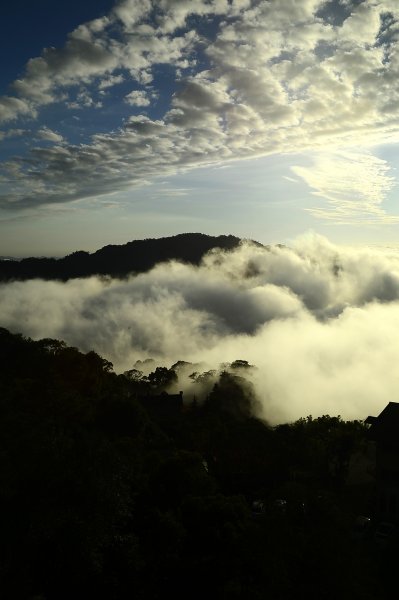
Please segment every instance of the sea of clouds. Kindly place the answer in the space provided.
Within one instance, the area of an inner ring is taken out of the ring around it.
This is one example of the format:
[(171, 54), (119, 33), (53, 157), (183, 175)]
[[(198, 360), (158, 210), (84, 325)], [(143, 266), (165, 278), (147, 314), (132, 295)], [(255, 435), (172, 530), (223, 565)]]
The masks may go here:
[(215, 251), (207, 255), (199, 267), (173, 262), (160, 264), (147, 273), (131, 276), (123, 280), (94, 277), (63, 282), (35, 280), (0, 284), (1, 326), (36, 339), (47, 337), (62, 339), (83, 351), (94, 350), (112, 362), (117, 373), (133, 368), (136, 360), (151, 357), (161, 366), (170, 366), (178, 360), (202, 363), (204, 368), (217, 368), (221, 363), (242, 359), (256, 366), (250, 375), (262, 407), (262, 415), (273, 423), (293, 420), (307, 415), (338, 414), (347, 419), (364, 419), (370, 414), (378, 414), (388, 402), (399, 401), (399, 250), (389, 249), (338, 247), (314, 233), (300, 237), (290, 248), (278, 246), (264, 248), (247, 243), (231, 253)]

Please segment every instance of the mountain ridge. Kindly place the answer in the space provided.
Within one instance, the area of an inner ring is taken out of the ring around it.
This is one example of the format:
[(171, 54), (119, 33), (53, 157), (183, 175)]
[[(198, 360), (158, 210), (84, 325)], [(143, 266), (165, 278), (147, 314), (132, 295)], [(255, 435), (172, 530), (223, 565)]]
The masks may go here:
[[(183, 233), (174, 236), (158, 238), (148, 238), (141, 240), (134, 240), (122, 245), (107, 245), (91, 253), (80, 250), (61, 258), (39, 258), (31, 257), (20, 260), (0, 260), (0, 281), (21, 280), (31, 279), (62, 280), (85, 277), (96, 275), (118, 277), (124, 277), (131, 273), (140, 273), (148, 271), (158, 263), (173, 260), (177, 260), (195, 265), (199, 264), (204, 255), (212, 249), (219, 248), (229, 251), (235, 249), (242, 243), (242, 239), (232, 235), (226, 235), (212, 236), (200, 233)], [(259, 242), (252, 242), (261, 245)]]

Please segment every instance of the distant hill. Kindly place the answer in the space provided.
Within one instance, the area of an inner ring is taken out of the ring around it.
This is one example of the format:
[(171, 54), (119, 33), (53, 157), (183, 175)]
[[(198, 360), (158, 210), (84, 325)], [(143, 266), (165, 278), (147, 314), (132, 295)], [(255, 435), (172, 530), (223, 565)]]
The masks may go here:
[(21, 280), (37, 278), (67, 280), (72, 278), (85, 277), (93, 275), (107, 275), (115, 277), (123, 277), (132, 272), (138, 273), (147, 271), (158, 263), (174, 259), (196, 265), (209, 250), (216, 248), (231, 250), (239, 246), (241, 239), (231, 235), (211, 236), (199, 233), (184, 233), (175, 236), (156, 239), (135, 240), (123, 245), (109, 245), (102, 248), (93, 253), (78, 251), (60, 259), (50, 258), (28, 258), (20, 260), (0, 260), (0, 281)]

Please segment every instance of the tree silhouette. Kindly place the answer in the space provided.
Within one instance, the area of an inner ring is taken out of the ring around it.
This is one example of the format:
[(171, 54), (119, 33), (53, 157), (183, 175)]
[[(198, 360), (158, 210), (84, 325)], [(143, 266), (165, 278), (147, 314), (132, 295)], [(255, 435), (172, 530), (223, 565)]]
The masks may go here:
[[(137, 369), (126, 375), (115, 375), (109, 362), (92, 351), (86, 354), (50, 338), (36, 342), (0, 328), (0, 596), (11, 600), (40, 597), (50, 600), (93, 597), (120, 600), (131, 597), (159, 600), (172, 594), (175, 600), (187, 599), (187, 589), (195, 600), (212, 594), (219, 598), (254, 600), (267, 597), (279, 599), (302, 597), (317, 600), (384, 598), (379, 572), (392, 583), (396, 549), (392, 548), (392, 556), (378, 558), (372, 545), (352, 539), (351, 529), (361, 494), (364, 507), (373, 490), (362, 489), (357, 495), (345, 485), (345, 470), (349, 454), (367, 439), (364, 424), (326, 415), (273, 427), (254, 416), (254, 393), (241, 360), (238, 368), (211, 374), (218, 379), (207, 399), (192, 410), (172, 410), (174, 398), (161, 389), (179, 385), (175, 370), (158, 366), (147, 379)], [(153, 419), (149, 405), (139, 399), (143, 385), (148, 398), (164, 404), (168, 419)], [(265, 509), (255, 515), (251, 507), (259, 501)], [(380, 562), (389, 558), (390, 575)]]
[(176, 373), (173, 369), (169, 369), (165, 367), (158, 367), (148, 375), (148, 381), (153, 390), (157, 392), (165, 391), (167, 389), (172, 385), (178, 381), (178, 377)]

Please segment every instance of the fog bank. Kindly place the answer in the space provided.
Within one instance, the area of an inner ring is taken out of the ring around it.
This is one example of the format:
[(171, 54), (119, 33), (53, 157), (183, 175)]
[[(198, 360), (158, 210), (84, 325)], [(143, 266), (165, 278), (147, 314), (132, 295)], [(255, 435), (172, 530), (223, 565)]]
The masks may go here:
[(339, 414), (345, 419), (362, 418), (379, 412), (389, 401), (399, 400), (399, 376), (396, 369), (399, 359), (399, 252), (387, 249), (359, 249), (338, 247), (318, 235), (307, 235), (298, 239), (292, 248), (272, 247), (268, 250), (246, 243), (232, 253), (211, 252), (199, 267), (176, 263), (160, 264), (149, 272), (121, 280), (92, 278), (62, 282), (34, 280), (0, 285), (1, 326), (36, 339), (51, 337), (61, 339), (83, 351), (94, 350), (112, 362), (117, 373), (130, 369), (137, 359), (153, 358), (161, 365), (170, 366), (178, 360), (201, 362), (212, 368), (241, 358), (259, 367), (251, 375), (266, 418), (273, 422), (292, 420), (306, 415)]

